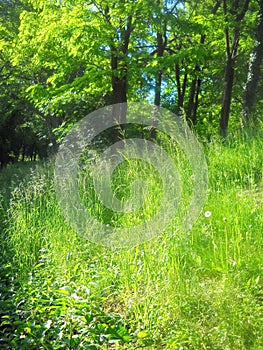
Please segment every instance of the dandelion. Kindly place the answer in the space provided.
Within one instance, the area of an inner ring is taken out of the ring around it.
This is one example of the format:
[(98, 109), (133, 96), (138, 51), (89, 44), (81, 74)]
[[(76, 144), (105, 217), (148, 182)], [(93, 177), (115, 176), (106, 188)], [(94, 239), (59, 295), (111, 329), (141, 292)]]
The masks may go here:
[(209, 211), (206, 211), (204, 214), (207, 219), (209, 217), (213, 214)]

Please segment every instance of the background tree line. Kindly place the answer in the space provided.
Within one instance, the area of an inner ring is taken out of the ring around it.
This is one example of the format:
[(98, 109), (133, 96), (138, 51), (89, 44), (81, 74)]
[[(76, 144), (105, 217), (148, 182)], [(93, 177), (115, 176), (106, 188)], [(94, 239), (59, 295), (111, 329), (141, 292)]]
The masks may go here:
[(63, 136), (75, 122), (97, 108), (110, 104), (129, 101), (150, 101), (156, 105), (165, 107), (176, 113), (182, 113), (199, 135), (209, 137), (218, 132), (224, 137), (237, 128), (260, 128), (263, 103), (262, 59), (263, 55), (263, 0), (178, 1), (174, 0), (120, 0), (116, 1), (104, 0), (87, 1), (81, 0), (0, 0), (0, 165), (19, 159), (43, 157), (56, 148)]

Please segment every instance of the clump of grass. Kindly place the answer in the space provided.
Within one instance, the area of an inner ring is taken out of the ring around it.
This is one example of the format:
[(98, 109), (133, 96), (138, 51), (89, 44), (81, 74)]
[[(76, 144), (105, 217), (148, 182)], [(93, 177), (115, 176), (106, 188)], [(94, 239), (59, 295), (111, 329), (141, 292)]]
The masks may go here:
[[(170, 215), (169, 219), (174, 226), (180, 227), (189, 207), (193, 190), (193, 174), (188, 160), (182, 151), (177, 148), (179, 147), (175, 144), (166, 144), (166, 153), (162, 160), (158, 153), (153, 149), (144, 152), (144, 159), (136, 159), (137, 155), (135, 151), (127, 156), (124, 151), (119, 150), (119, 154), (123, 157), (121, 163), (116, 165), (115, 169), (111, 173), (110, 182), (105, 174), (109, 171), (106, 164), (98, 170), (98, 158), (88, 158), (82, 158), (78, 181), (80, 197), (90, 213), (95, 218), (105, 225), (117, 228), (131, 228), (149, 222), (149, 226), (153, 217), (155, 221), (152, 225), (158, 227), (158, 214), (159, 220), (163, 221)], [(134, 239), (134, 244), (140, 243), (140, 234), (143, 242), (143, 232), (139, 233), (137, 243)], [(170, 157), (173, 168), (167, 161), (167, 156)], [(99, 191), (95, 186), (99, 182)], [(96, 181), (93, 180), (96, 175)]]

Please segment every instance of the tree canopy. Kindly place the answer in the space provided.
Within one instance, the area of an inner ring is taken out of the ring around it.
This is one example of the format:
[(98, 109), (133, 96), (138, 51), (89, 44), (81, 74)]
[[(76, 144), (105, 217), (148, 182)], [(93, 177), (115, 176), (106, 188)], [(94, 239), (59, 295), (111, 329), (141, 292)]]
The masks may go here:
[[(45, 155), (40, 149), (54, 149), (72, 124), (90, 112), (102, 106), (127, 101), (147, 101), (167, 108), (174, 112), (184, 114), (190, 125), (202, 136), (209, 137), (218, 130), (222, 136), (241, 127), (259, 127), (261, 120), (261, 110), (263, 98), (262, 71), (263, 44), (262, 31), (262, 0), (224, 0), (200, 2), (196, 1), (153, 0), (121, 0), (117, 1), (101, 0), (90, 1), (78, 0), (0, 0), (0, 106), (1, 110), (0, 125), (0, 142), (1, 164), (20, 157), (33, 156), (34, 152)], [(36, 147), (33, 153), (32, 144)]]

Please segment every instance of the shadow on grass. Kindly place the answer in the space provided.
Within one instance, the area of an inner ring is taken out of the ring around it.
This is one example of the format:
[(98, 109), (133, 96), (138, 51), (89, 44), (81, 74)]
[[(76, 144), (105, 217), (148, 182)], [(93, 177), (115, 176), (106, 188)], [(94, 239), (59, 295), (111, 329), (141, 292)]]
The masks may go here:
[(15, 297), (20, 285), (16, 281), (16, 275), (19, 268), (11, 263), (13, 255), (8, 244), (9, 227), (8, 216), (8, 211), (12, 192), (16, 186), (18, 186), (21, 180), (25, 178), (36, 167), (36, 162), (28, 163), (11, 164), (0, 170), (0, 248), (1, 252), (0, 257), (0, 349), (14, 349), (18, 348), (16, 344), (13, 341), (17, 327), (23, 323)]

